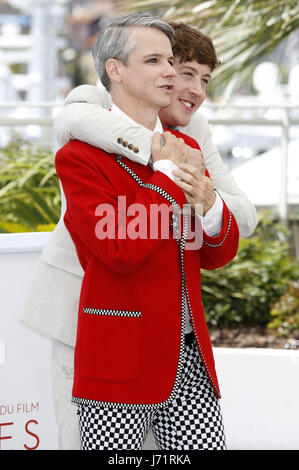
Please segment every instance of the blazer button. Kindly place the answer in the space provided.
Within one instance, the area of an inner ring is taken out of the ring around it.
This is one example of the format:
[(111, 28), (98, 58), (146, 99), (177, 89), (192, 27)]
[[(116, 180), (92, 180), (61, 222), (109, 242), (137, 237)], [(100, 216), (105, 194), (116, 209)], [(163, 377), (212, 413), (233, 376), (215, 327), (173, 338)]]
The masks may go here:
[(128, 147), (130, 150), (133, 150), (134, 148), (133, 144), (129, 144)]
[(139, 148), (138, 147), (134, 147), (134, 150), (133, 148), (134, 153), (138, 153), (139, 152)]
[(120, 145), (123, 141), (123, 138), (121, 137), (120, 136), (117, 140), (117, 141)]
[(125, 148), (126, 147), (128, 146), (128, 142), (127, 141), (123, 141), (122, 144)]

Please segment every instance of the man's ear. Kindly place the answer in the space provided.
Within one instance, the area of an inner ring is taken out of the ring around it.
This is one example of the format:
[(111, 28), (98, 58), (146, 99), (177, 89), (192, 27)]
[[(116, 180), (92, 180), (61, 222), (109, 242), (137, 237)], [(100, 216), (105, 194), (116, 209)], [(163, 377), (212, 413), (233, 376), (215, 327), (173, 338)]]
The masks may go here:
[(117, 83), (121, 83), (122, 79), (122, 75), (121, 72), (123, 65), (119, 60), (113, 58), (109, 58), (106, 63), (106, 70), (107, 74), (111, 81), (112, 82)]

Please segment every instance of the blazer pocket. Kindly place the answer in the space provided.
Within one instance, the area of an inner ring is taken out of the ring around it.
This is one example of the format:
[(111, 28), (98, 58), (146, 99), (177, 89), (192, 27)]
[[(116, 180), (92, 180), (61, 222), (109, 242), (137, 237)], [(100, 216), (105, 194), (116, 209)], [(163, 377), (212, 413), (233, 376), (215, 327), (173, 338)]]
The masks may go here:
[(133, 317), (141, 317), (141, 312), (139, 311), (118, 310), (106, 309), (86, 308), (85, 308), (83, 310), (84, 313), (100, 315), (116, 316)]
[(84, 376), (94, 380), (118, 382), (126, 382), (136, 379), (139, 370), (141, 327), (142, 315), (141, 311), (133, 310), (103, 309), (97, 308), (83, 307), (82, 330), (82, 336), (80, 340), (79, 352), (80, 372)]

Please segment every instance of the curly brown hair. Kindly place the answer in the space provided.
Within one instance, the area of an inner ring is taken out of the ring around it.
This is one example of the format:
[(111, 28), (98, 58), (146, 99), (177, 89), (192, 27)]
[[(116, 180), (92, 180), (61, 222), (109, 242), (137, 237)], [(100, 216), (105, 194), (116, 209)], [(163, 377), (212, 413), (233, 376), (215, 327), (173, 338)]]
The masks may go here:
[(175, 30), (175, 37), (172, 43), (172, 46), (174, 57), (179, 57), (183, 63), (184, 62), (195, 60), (199, 63), (208, 65), (211, 69), (212, 72), (215, 67), (219, 65), (220, 61), (217, 57), (212, 40), (198, 30), (182, 23), (170, 22), (170, 26)]

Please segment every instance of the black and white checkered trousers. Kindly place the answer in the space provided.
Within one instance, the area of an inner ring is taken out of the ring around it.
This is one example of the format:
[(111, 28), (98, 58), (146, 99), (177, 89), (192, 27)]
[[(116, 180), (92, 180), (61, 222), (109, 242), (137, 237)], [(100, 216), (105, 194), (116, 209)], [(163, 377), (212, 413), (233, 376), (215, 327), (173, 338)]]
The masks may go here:
[(201, 361), (195, 341), (190, 344), (186, 344), (184, 359), (182, 380), (175, 399), (166, 407), (154, 410), (123, 408), (103, 408), (84, 405), (78, 405), (81, 445), (81, 450), (141, 450), (148, 431), (151, 425), (156, 444), (160, 450), (225, 450), (226, 446), (223, 422), (219, 401), (215, 395)]

